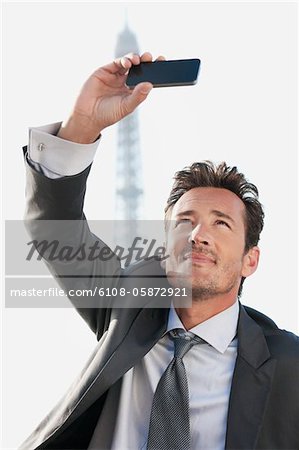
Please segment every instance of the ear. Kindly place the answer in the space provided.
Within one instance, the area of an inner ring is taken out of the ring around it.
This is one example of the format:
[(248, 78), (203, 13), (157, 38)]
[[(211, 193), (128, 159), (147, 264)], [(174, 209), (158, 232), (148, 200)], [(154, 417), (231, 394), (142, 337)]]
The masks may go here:
[(242, 270), (241, 275), (246, 278), (255, 272), (258, 266), (260, 251), (259, 247), (255, 246), (251, 248), (250, 248), (243, 258)]

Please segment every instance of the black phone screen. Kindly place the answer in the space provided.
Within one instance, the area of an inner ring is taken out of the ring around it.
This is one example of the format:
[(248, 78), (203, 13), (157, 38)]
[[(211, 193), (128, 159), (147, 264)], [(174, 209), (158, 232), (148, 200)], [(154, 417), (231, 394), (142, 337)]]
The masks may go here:
[(126, 83), (127, 87), (133, 87), (141, 82), (151, 82), (155, 87), (170, 86), (191, 85), (196, 83), (200, 65), (200, 59), (186, 59), (184, 60), (173, 60), (165, 61), (145, 62), (136, 66), (132, 66), (129, 72)]

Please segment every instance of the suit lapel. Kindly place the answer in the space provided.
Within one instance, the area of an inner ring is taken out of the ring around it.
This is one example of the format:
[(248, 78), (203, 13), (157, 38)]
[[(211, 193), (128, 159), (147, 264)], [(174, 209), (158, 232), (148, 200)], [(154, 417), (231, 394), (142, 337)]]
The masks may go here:
[(148, 352), (164, 333), (167, 327), (167, 320), (169, 309), (161, 308), (156, 309), (146, 308), (140, 310), (139, 314), (137, 315), (125, 337), (120, 342), (118, 337), (119, 344), (112, 353), (102, 369), (99, 373), (94, 366), (88, 370), (93, 374), (97, 373), (97, 376), (89, 383), (84, 383), (84, 386), (89, 386), (88, 389), (84, 388), (84, 394), (74, 395), (74, 398), (80, 399), (65, 423), (63, 427), (67, 426), (88, 409), (91, 404), (107, 390), (144, 356)]
[(107, 373), (107, 383), (111, 384), (121, 377), (141, 359), (155, 344), (161, 337), (166, 330), (167, 326), (167, 321), (169, 310), (164, 308), (152, 309), (146, 308), (141, 310), (121, 344), (116, 350), (102, 373), (102, 377), (103, 383), (106, 378)]
[(240, 305), (240, 311), (238, 329), (238, 353), (232, 383), (230, 398), (227, 424), (226, 449), (231, 450), (235, 449), (242, 450), (255, 449), (259, 431), (263, 420), (263, 416), (270, 390), (275, 368), (276, 361), (271, 358), (265, 338), (261, 329), (256, 323), (247, 313), (242, 305)]

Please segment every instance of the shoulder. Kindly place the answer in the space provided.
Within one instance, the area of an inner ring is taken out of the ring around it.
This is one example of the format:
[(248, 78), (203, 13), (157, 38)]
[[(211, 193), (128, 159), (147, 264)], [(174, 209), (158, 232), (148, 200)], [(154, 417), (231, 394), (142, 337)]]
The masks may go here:
[(244, 306), (246, 312), (261, 328), (265, 337), (269, 349), (272, 356), (284, 359), (294, 358), (299, 364), (299, 337), (295, 334), (287, 330), (281, 329), (277, 326), (273, 320), (264, 314), (254, 309), (247, 306)]

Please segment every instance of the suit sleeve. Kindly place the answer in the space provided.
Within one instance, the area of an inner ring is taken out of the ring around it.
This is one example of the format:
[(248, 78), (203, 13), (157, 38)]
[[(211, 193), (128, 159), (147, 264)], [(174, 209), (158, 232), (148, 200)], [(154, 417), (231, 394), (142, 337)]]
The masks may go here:
[[(25, 225), (32, 239), (37, 250), (62, 289), (66, 292), (87, 289), (97, 293), (99, 288), (113, 287), (118, 285), (121, 269), (120, 263), (118, 259), (108, 246), (90, 231), (83, 209), (86, 187), (86, 183), (91, 166), (79, 174), (55, 179), (48, 178), (34, 169), (28, 162), (27, 155), (27, 147), (23, 147), (26, 169), (26, 198)], [(108, 299), (96, 295), (91, 298), (68, 296), (71, 302), (99, 339), (108, 327), (111, 309), (111, 305)], [(53, 246), (55, 242), (55, 255), (62, 255), (63, 249), (72, 249), (80, 256), (67, 261), (62, 257), (53, 257)], [(86, 249), (96, 246), (98, 251), (105, 250), (105, 259), (95, 258), (89, 259), (86, 255)]]

